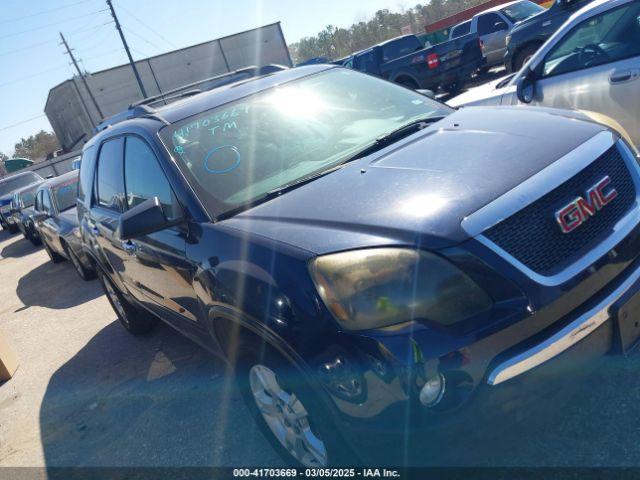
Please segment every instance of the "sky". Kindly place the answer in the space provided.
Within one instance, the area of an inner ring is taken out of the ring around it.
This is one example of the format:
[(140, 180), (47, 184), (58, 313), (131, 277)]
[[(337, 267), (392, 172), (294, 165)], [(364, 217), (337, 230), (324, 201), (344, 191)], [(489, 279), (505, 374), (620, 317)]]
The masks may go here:
[[(60, 41), (59, 31), (63, 33), (77, 58), (82, 60), (81, 67), (91, 72), (127, 63), (127, 58), (107, 7), (105, 0), (0, 0), (0, 152), (10, 155), (16, 142), (42, 129), (52, 130), (44, 114), (44, 106), (50, 88), (72, 76), (73, 69)], [(357, 21), (369, 19), (377, 10), (385, 8), (397, 11), (407, 8), (417, 2), (408, 0), (269, 0), (112, 0), (135, 60), (181, 48), (281, 20), (286, 42), (292, 43), (305, 36), (314, 35), (328, 25), (347, 27)]]

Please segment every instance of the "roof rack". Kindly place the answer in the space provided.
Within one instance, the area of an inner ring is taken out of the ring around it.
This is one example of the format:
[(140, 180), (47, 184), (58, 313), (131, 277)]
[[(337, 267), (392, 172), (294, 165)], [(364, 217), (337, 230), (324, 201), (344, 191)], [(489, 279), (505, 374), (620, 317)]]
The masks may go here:
[[(96, 133), (123, 121), (133, 118), (152, 118), (160, 121), (168, 125), (168, 123), (157, 111), (152, 105), (163, 102), (165, 105), (169, 102), (188, 97), (225, 85), (237, 82), (246, 78), (233, 78), (239, 75), (243, 75), (249, 78), (260, 76), (288, 69), (288, 67), (275, 64), (271, 64), (263, 66), (251, 66), (239, 69), (184, 85), (174, 89), (152, 96), (143, 99), (131, 104), (128, 109), (105, 119), (99, 124), (95, 128)], [(202, 88), (192, 88), (210, 83), (212, 84)]]

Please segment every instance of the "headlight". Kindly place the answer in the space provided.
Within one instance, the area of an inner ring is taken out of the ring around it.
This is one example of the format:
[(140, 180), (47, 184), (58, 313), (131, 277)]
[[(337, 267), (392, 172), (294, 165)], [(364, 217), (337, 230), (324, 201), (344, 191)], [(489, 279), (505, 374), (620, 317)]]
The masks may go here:
[(422, 320), (443, 325), (452, 325), (489, 310), (492, 305), (491, 299), (469, 277), (445, 260), (436, 255), (422, 251), (398, 248), (377, 248), (345, 252), (318, 257), (310, 265), (310, 272), (322, 300), (344, 329), (351, 330), (363, 330), (388, 326), (412, 320)]

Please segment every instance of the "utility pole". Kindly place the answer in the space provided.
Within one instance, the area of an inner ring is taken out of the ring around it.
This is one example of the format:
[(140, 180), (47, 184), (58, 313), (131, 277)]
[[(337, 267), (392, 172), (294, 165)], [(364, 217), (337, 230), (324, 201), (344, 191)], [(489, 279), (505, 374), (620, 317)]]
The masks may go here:
[(145, 99), (147, 96), (147, 94), (138, 71), (136, 67), (124, 35), (113, 7), (111, 0), (106, 0), (109, 7), (115, 23), (116, 28), (118, 31), (122, 41), (125, 50), (130, 62), (133, 71), (142, 94)]
[[(62, 33), (60, 31), (60, 35), (62, 42), (66, 49), (67, 53), (70, 57), (74, 66), (88, 93), (92, 102), (98, 113), (100, 117), (100, 121), (103, 117), (103, 114), (88, 84), (84, 75), (81, 71), (71, 49)], [(80, 94), (80, 98), (83, 104), (85, 103)]]

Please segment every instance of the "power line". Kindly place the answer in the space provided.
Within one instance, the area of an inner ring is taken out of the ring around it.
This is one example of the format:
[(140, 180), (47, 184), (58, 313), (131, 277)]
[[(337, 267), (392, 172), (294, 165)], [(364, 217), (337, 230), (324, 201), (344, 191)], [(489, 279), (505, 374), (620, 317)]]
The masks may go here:
[(0, 87), (1, 87), (21, 82), (27, 79), (33, 78), (38, 76), (63, 69), (67, 69), (67, 66), (62, 66), (38, 72), (34, 74), (23, 76), (17, 79), (2, 83), (0, 83)]
[(145, 38), (138, 34), (134, 31), (128, 28), (123, 26), (122, 28), (128, 32), (146, 43), (152, 47), (160, 51), (163, 51), (164, 49), (158, 46)]
[(87, 14), (74, 17), (63, 20), (56, 22), (50, 23), (46, 25), (37, 27), (30, 29), (12, 33), (4, 36), (0, 36), (0, 39), (8, 38), (26, 33), (28, 33), (39, 30), (45, 29), (49, 27), (75, 20), (95, 15), (99, 13), (107, 11), (108, 10), (103, 9), (101, 10), (95, 11)]
[(19, 122), (6, 126), (0, 128), (0, 131), (2, 131), (10, 129), (15, 127), (35, 120), (46, 116), (45, 114), (41, 114), (39, 115)]
[(92, 1), (93, 0), (83, 0), (70, 4), (42, 11), (19, 17), (15, 17), (11, 19), (0, 21), (0, 24), (11, 23), (25, 19), (37, 16), (67, 8)]
[(162, 35), (155, 29), (149, 26), (130, 11), (124, 7), (120, 5), (120, 8), (124, 11), (135, 20), (143, 26), (149, 30), (168, 44), (175, 49), (179, 48), (175, 44)]
[(49, 41), (45, 41), (47, 42), (42, 42), (34, 44), (17, 49), (5, 52), (0, 52), (0, 57), (1, 57), (28, 50), (44, 45), (49, 44), (53, 44), (53, 42)]

